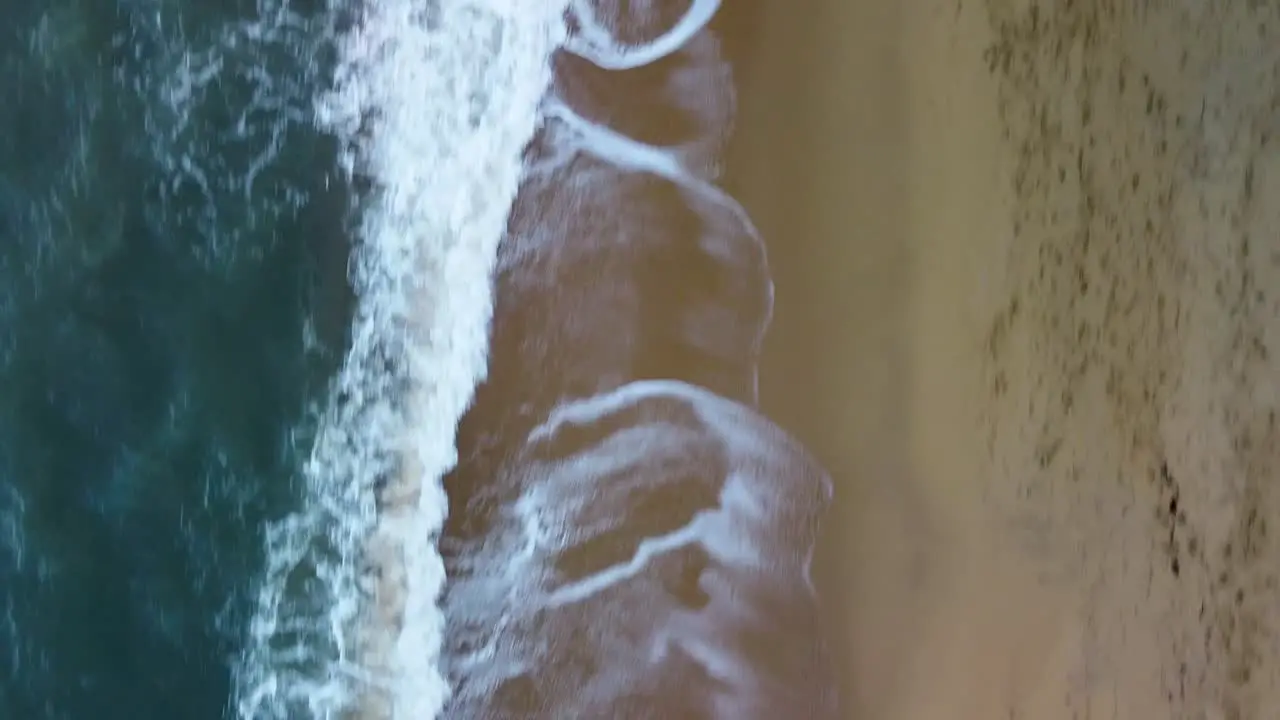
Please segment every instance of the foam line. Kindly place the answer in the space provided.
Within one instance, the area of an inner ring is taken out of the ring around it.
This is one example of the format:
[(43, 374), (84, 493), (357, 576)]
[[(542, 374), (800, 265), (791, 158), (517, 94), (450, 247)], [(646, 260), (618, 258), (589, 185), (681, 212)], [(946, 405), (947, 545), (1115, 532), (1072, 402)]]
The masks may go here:
[(720, 7), (720, 0), (695, 0), (689, 9), (670, 30), (646, 44), (630, 47), (616, 41), (595, 17), (595, 12), (587, 7), (587, 0), (574, 0), (572, 8), (580, 25), (579, 31), (565, 43), (565, 49), (607, 70), (628, 70), (651, 64), (677, 51), (686, 44), (710, 22)]

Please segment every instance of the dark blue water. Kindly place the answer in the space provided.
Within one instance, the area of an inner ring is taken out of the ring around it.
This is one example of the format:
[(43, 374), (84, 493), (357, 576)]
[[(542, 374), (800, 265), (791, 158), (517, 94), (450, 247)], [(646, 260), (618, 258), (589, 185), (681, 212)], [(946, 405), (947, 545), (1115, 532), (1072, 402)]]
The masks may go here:
[(120, 719), (229, 717), (234, 659), (243, 643), (256, 574), (262, 566), (264, 522), (296, 504), (300, 458), (307, 451), (317, 403), (341, 356), (350, 308), (346, 279), (348, 192), (336, 174), (333, 143), (311, 125), (311, 100), (326, 71), (328, 32), (320, 7), (239, 0), (9, 0), (0, 32), (0, 718)]

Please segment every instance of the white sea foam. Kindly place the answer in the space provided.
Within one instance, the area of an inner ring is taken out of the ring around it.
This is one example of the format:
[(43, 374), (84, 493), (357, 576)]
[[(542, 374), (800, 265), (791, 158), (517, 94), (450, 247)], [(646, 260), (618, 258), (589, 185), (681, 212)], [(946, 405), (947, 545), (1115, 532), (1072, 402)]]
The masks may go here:
[(438, 666), (443, 619), (437, 603), (445, 572), (434, 544), (448, 507), (439, 480), (455, 462), (454, 431), (486, 369), (492, 269), (521, 173), (521, 153), (537, 127), (537, 110), (550, 81), (549, 58), (563, 40), (564, 0), (376, 0), (360, 6), (353, 28), (340, 41), (340, 63), (334, 89), (319, 102), (318, 120), (341, 139), (348, 170), (370, 179), (373, 188), (363, 219), (353, 273), (359, 301), (350, 352), (335, 383), (332, 401), (306, 469), (307, 507), (270, 528), (267, 569), (240, 674), (239, 711), (243, 718), (357, 717), (423, 719), (435, 717), (450, 693)]
[(661, 16), (660, 7), (664, 3), (651, 0), (628, 3), (625, 12), (619, 9), (619, 4), (611, 2), (598, 3), (587, 0), (574, 0), (572, 8), (579, 30), (565, 43), (565, 49), (589, 60), (600, 67), (611, 70), (631, 69), (651, 64), (681, 49), (711, 21), (721, 5), (721, 0), (693, 0), (674, 25), (657, 37), (642, 44), (629, 44), (618, 40), (615, 34), (609, 30), (608, 25), (617, 23), (646, 24)]

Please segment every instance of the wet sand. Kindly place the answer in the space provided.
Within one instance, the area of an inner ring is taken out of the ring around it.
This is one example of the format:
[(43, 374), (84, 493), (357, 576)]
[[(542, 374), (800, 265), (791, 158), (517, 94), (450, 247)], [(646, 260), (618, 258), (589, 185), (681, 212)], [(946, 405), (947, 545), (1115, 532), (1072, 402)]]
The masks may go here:
[(1277, 706), (1277, 546), (1265, 523), (1278, 512), (1280, 360), (1280, 167), (1271, 133), (1280, 130), (1280, 16), (1256, 2), (1148, 4), (1129, 14), (1103, 2), (825, 0), (805, 10), (762, 0), (734, 28), (741, 104), (727, 182), (769, 242), (778, 300), (760, 381), (765, 410), (823, 460), (838, 488), (816, 569), (841, 655), (847, 718), (1263, 718)]

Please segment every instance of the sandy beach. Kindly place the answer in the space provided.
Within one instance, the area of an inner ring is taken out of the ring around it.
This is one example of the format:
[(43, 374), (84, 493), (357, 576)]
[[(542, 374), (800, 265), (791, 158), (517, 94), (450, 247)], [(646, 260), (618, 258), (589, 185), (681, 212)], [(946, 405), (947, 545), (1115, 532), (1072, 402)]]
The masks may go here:
[(838, 488), (816, 569), (840, 643), (845, 715), (851, 718), (1260, 718), (1277, 707), (1277, 547), (1265, 524), (1277, 511), (1280, 278), (1280, 167), (1272, 133), (1279, 130), (1280, 16), (1256, 3), (1170, 3), (1126, 11), (1104, 2), (828, 0), (805, 9), (761, 1), (749, 20), (738, 21), (740, 112), (727, 181), (769, 241), (778, 300), (760, 381), (765, 409), (824, 461)]

